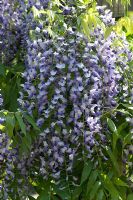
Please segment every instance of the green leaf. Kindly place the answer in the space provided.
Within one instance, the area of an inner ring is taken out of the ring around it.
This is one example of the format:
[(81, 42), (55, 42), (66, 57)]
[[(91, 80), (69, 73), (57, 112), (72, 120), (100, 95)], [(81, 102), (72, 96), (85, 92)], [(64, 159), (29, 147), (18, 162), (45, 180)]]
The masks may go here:
[(96, 195), (101, 184), (101, 182), (97, 181), (98, 182), (94, 182), (96, 183), (94, 184), (92, 189), (90, 193), (90, 200), (94, 199), (94, 198)]
[(123, 104), (122, 102), (122, 105), (126, 108), (131, 109), (129, 110), (133, 110), (133, 106), (130, 104)]
[(127, 187), (119, 187), (119, 192), (121, 196), (121, 199), (123, 200), (127, 200)]
[(87, 186), (87, 195), (88, 195), (92, 188), (93, 186), (94, 188), (94, 184), (96, 180), (98, 175), (98, 171), (96, 170), (92, 172), (89, 178)]
[(13, 136), (13, 132), (15, 125), (15, 119), (14, 115), (12, 115), (10, 114), (9, 116), (9, 113), (6, 117), (6, 126), (7, 132), (10, 138), (11, 137)]
[(18, 112), (16, 112), (15, 115), (16, 118), (23, 133), (26, 135), (26, 127), (23, 121), (23, 119), (20, 113)]
[(97, 200), (103, 200), (104, 193), (102, 189), (98, 191), (100, 192), (97, 193)]
[(25, 149), (27, 152), (26, 146), (29, 150), (30, 149), (32, 141), (31, 138), (30, 134), (28, 134), (22, 138), (22, 149)]
[(35, 130), (40, 131), (40, 130), (34, 121), (32, 117), (26, 114), (24, 114), (24, 117), (27, 121), (28, 122), (32, 125)]
[(114, 184), (119, 186), (128, 187), (130, 187), (126, 184), (128, 183), (126, 183), (119, 178), (115, 178), (114, 180)]
[(118, 200), (120, 195), (116, 188), (113, 184), (112, 182), (107, 175), (103, 174), (101, 174), (102, 182), (105, 188), (107, 189), (111, 196), (113, 200)]
[(0, 64), (0, 75), (5, 76), (6, 74), (5, 66), (2, 64)]
[(129, 66), (132, 67), (133, 65), (133, 61), (132, 59), (129, 63)]
[(133, 193), (131, 194), (129, 194), (127, 198), (127, 200), (133, 200)]
[(117, 129), (114, 123), (111, 119), (107, 118), (107, 123), (109, 127), (112, 132), (117, 132)]
[(61, 190), (58, 188), (54, 188), (54, 190), (59, 197), (63, 200), (67, 200), (71, 198), (71, 196), (70, 192), (68, 188), (66, 188), (62, 190)]
[(84, 166), (82, 173), (81, 180), (81, 181), (80, 185), (84, 183), (87, 179), (89, 176), (92, 169), (92, 165), (89, 161), (89, 163), (85, 163)]
[(112, 147), (113, 145), (113, 152), (115, 150), (116, 144), (119, 137), (119, 135), (117, 133), (117, 129), (114, 123), (111, 119), (107, 118), (107, 123), (110, 129), (113, 133), (112, 138), (113, 136), (113, 142)]
[(118, 174), (120, 174), (119, 166), (117, 162), (116, 158), (113, 154), (110, 149), (106, 147), (106, 150), (108, 154), (111, 159), (113, 165)]
[(0, 130), (3, 131), (4, 131), (5, 128), (6, 127), (0, 124)]
[(79, 185), (78, 188), (77, 186), (73, 192), (72, 197), (73, 197), (72, 200), (77, 200), (82, 191), (82, 189)]
[(58, 199), (66, 200), (70, 200), (71, 199), (71, 195), (69, 187), (69, 182), (63, 179), (60, 179), (58, 184), (53, 184), (53, 190), (60, 198)]
[(113, 141), (112, 148), (113, 146), (113, 151), (115, 151), (117, 141), (119, 137), (119, 135), (118, 134), (114, 132), (112, 136), (113, 136)]
[(122, 134), (121, 133), (123, 130), (124, 129), (130, 124), (127, 122), (125, 122), (121, 124), (117, 129), (118, 134)]
[(37, 199), (38, 200), (50, 200), (50, 196), (49, 191), (43, 191), (39, 196)]
[(131, 133), (130, 133), (124, 137), (124, 146), (131, 143), (131, 141), (133, 134)]

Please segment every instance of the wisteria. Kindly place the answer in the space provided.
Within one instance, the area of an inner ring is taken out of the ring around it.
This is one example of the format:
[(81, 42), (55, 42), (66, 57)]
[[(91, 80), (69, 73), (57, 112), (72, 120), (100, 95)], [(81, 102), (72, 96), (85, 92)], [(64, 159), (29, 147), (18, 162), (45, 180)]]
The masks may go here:
[[(119, 186), (118, 183), (124, 186), (124, 175), (129, 182), (128, 186), (132, 187), (130, 175), (132, 169), (132, 165), (131, 161), (132, 157), (132, 107), (133, 95), (131, 79), (132, 73), (131, 65), (133, 57), (128, 42), (124, 33), (118, 34), (115, 30), (116, 21), (112, 16), (112, 12), (104, 6), (96, 6), (95, 1), (90, 3), (79, 1), (25, 0), (0, 0), (0, 63), (3, 67), (0, 73), (3, 83), (1, 83), (2, 92), (0, 96), (0, 200), (20, 199), (24, 200), (34, 194), (44, 194), (45, 188), (41, 185), (39, 189), (37, 185), (40, 179), (44, 182), (51, 184), (49, 193), (58, 198), (57, 192), (52, 185), (58, 186), (59, 180), (65, 180), (68, 184), (69, 193), (75, 188), (79, 188), (86, 180), (84, 173), (93, 170), (97, 170), (94, 174), (97, 188), (100, 188), (106, 178), (109, 177), (105, 182), (114, 181), (112, 184)], [(8, 106), (8, 102), (5, 95), (3, 100), (4, 90), (9, 92), (10, 86), (14, 79), (15, 83), (11, 89), (16, 92), (15, 88), (18, 87), (19, 91), (16, 98), (18, 103), (18, 107), (15, 111), (10, 108), (7, 111)], [(114, 191), (111, 195), (109, 189), (105, 186), (107, 198), (119, 200), (122, 196), (117, 196), (117, 188), (115, 193), (118, 198), (114, 198)], [(87, 168), (85, 171), (77, 173), (76, 163)], [(19, 67), (20, 62), (24, 67), (15, 73), (16, 68), (12, 69), (14, 64)], [(87, 197), (83, 195), (83, 200), (95, 199), (94, 197), (88, 198), (93, 193), (86, 193)], [(62, 200), (79, 200), (71, 194), (71, 198), (63, 197)], [(91, 26), (86, 27), (86, 22), (90, 16)], [(10, 79), (8, 87), (5, 86), (8, 79)], [(123, 166), (119, 168), (120, 158)], [(120, 149), (115, 149), (118, 142)], [(95, 5), (94, 12), (95, 16), (91, 13)], [(122, 177), (122, 182), (119, 183), (119, 177)], [(89, 27), (90, 31), (84, 31)], [(115, 156), (121, 157), (115, 160)], [(115, 178), (111, 178), (116, 174), (118, 174)], [(83, 19), (85, 23), (81, 26)], [(89, 16), (85, 19), (85, 14)], [(110, 174), (106, 174), (108, 169)], [(126, 107), (128, 111), (123, 110)], [(109, 28), (109, 35), (107, 32)]]
[[(22, 86), (23, 89), (20, 93), (21, 96), (19, 100), (21, 109), (29, 111), (29, 114), (36, 118), (36, 122), (42, 131), (39, 141), (39, 146), (33, 148), (32, 156), (36, 151), (40, 162), (40, 171), (46, 179), (48, 175), (57, 178), (60, 176), (60, 171), (65, 164), (66, 170), (71, 171), (74, 157), (77, 156), (77, 150), (82, 148), (82, 154), (92, 159), (97, 147), (102, 156), (101, 143), (106, 145), (106, 139), (101, 122), (101, 117), (104, 112), (114, 108), (117, 104), (117, 96), (121, 91), (121, 85), (118, 83), (122, 80), (123, 72), (127, 67), (127, 63), (131, 60), (131, 56), (128, 50), (128, 45), (125, 38), (121, 38), (123, 46), (121, 46), (116, 49), (114, 44), (118, 37), (113, 31), (107, 39), (104, 39), (104, 31), (98, 26), (92, 33), (91, 39), (89, 42), (85, 36), (78, 32), (71, 29), (66, 32), (63, 36), (53, 39), (49, 37), (46, 31), (37, 40), (27, 40), (28, 48), (26, 62), (26, 70), (23, 74), (25, 82)], [(108, 24), (108, 19), (105, 17), (103, 21)]]
[(2, 195), (0, 194), (1, 199), (3, 195), (3, 197), (4, 199), (8, 199), (8, 192), (9, 194), (11, 192), (13, 195), (14, 189), (10, 187), (11, 185), (11, 180), (13, 184), (15, 175), (14, 172), (14, 164), (16, 160), (17, 151), (16, 149), (12, 149), (12, 147), (10, 139), (5, 133), (0, 133), (0, 175), (1, 173), (0, 178), (2, 182), (0, 185), (0, 192)]
[(19, 15), (17, 4), (18, 4), (16, 0), (10, 1), (12, 0), (5, 0), (7, 1), (1, 0), (0, 3), (0, 58), (1, 62), (5, 62), (8, 64), (14, 59), (15, 55), (16, 54), (19, 47), (20, 42), (21, 30), (21, 25), (20, 27), (21, 21)]
[[(12, 144), (12, 142), (7, 134), (2, 131), (0, 131), (0, 198), (3, 199), (8, 199), (8, 194), (11, 192), (13, 195), (14, 190), (11, 186), (14, 180), (15, 176), (14, 171), (14, 169), (18, 154), (17, 148), (14, 148)], [(5, 119), (4, 117), (0, 117), (0, 126), (3, 126), (4, 128)], [(2, 99), (2, 97), (0, 98)], [(2, 100), (0, 101), (2, 102)], [(1, 105), (2, 107), (2, 104)], [(12, 183), (11, 182), (12, 180)]]

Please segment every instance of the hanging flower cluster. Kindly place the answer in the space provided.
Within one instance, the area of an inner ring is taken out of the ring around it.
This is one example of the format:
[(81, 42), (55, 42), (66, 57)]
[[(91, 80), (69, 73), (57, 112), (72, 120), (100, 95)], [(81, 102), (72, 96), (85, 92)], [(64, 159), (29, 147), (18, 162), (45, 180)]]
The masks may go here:
[[(113, 31), (107, 39), (105, 39), (103, 29), (98, 27), (92, 32), (90, 41), (83, 35), (76, 30), (70, 29), (62, 36), (53, 39), (48, 35), (47, 31), (41, 31), (36, 40), (27, 40), (27, 48), (26, 69), (23, 75), (25, 82), (23, 83), (19, 101), (21, 109), (29, 112), (36, 120), (37, 125), (41, 128), (42, 132), (39, 138), (38, 145), (33, 147), (31, 153), (32, 157), (36, 153), (39, 164), (38, 169), (45, 179), (51, 176), (54, 178), (59, 178), (61, 170), (65, 167), (67, 171), (72, 171), (73, 160), (77, 155), (78, 149), (82, 149), (82, 153), (93, 160), (93, 155), (98, 147), (101, 156), (102, 154), (101, 145), (106, 144), (106, 138), (102, 129), (101, 118), (103, 113), (115, 107), (117, 103), (116, 98), (121, 90), (121, 82), (123, 75), (123, 71), (127, 68), (127, 63), (131, 60), (131, 56), (128, 50), (128, 45), (124, 36), (120, 38), (123, 46), (117, 45), (118, 37)], [(105, 11), (105, 19), (101, 14), (101, 17), (104, 23), (109, 25), (114, 24), (114, 20), (106, 18), (107, 12), (98, 7), (98, 11), (104, 13)]]
[[(13, 186), (11, 189), (10, 185), (11, 186), (14, 180), (15, 175), (14, 172), (14, 165), (16, 161), (17, 151), (16, 149), (12, 149), (12, 145), (10, 139), (7, 134), (1, 132), (0, 135), (0, 181), (1, 179), (0, 188), (0, 198), (8, 199), (8, 194), (11, 193), (12, 193), (13, 196), (14, 190)], [(3, 119), (0, 119), (1, 123)], [(12, 183), (11, 182), (12, 180)]]
[(18, 7), (19, 9), (18, 2), (15, 0), (1, 0), (0, 3), (0, 62), (8, 64), (14, 59), (15, 55), (16, 54), (20, 44), (21, 28), (21, 21), (19, 16)]
[[(5, 133), (1, 131), (0, 132), (0, 199), (8, 200), (8, 195), (9, 193), (13, 194), (14, 193), (14, 189), (11, 186), (14, 180), (15, 176), (14, 171), (14, 169), (18, 154), (17, 148), (14, 148), (12, 145), (12, 143), (8, 135)], [(0, 126), (3, 126), (5, 121), (5, 119), (4, 117), (0, 117)], [(3, 99), (1, 93), (0, 95), (0, 107), (4, 106), (3, 105)], [(12, 183), (11, 182), (12, 180)]]
[(18, 50), (23, 52), (26, 47), (26, 45), (25, 41), (27, 40), (29, 33), (30, 30), (35, 28), (35, 23), (33, 14), (32, 9), (32, 7), (37, 7), (35, 8), (39, 10), (44, 9), (48, 7), (49, 0), (41, 1), (43, 0), (32, 1), (18, 0), (20, 1), (12, 0), (1, 0), (0, 3), (0, 62), (5, 63), (9, 65), (13, 60), (18, 52)]

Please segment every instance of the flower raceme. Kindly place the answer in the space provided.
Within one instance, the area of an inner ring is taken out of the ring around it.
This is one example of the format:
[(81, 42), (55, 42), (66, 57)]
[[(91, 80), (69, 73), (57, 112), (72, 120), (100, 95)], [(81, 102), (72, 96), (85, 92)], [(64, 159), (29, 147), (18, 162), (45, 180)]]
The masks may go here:
[(21, 20), (19, 16), (18, 8), (19, 8), (18, 4), (16, 0), (1, 0), (0, 3), (0, 62), (8, 64), (13, 60), (19, 48), (21, 41), (20, 42), (21, 30)]
[[(101, 117), (103, 113), (112, 109), (117, 105), (117, 96), (121, 90), (121, 81), (128, 62), (131, 60), (131, 55), (128, 49), (128, 44), (124, 36), (119, 37), (116, 33), (112, 32), (109, 37), (105, 40), (103, 28), (97, 26), (91, 34), (91, 38), (90, 41), (82, 34), (72, 28), (68, 29), (64, 35), (53, 38), (51, 38), (46, 30), (42, 30), (42, 31), (35, 40), (29, 39), (27, 42), (26, 71), (22, 74), (25, 81), (22, 85), (22, 90), (20, 93), (19, 103), (22, 110), (27, 110), (35, 119), (37, 125), (41, 128), (42, 132), (38, 139), (39, 146), (34, 146), (31, 152), (32, 156), (36, 152), (40, 165), (37, 170), (47, 178), (50, 176), (54, 178), (59, 178), (61, 170), (63, 170), (65, 165), (67, 171), (72, 171), (73, 159), (79, 154), (78, 149), (82, 149), (82, 154), (92, 159), (97, 146), (101, 155), (102, 153), (101, 144), (106, 144), (106, 139), (101, 122)], [(120, 39), (122, 42), (122, 46), (115, 46), (115, 43)], [(104, 23), (113, 24), (114, 20), (108, 22), (104, 17)]]

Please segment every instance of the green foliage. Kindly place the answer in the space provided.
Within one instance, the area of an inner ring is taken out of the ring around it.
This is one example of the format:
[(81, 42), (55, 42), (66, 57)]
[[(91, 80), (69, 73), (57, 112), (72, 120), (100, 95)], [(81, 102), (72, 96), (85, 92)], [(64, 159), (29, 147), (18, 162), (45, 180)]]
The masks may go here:
[(3, 97), (4, 101), (4, 108), (12, 112), (17, 111), (18, 105), (17, 99), (18, 99), (20, 89), (20, 85), (22, 80), (21, 76), (21, 72), (23, 72), (24, 67), (22, 63), (16, 63), (16, 61), (13, 61), (12, 66), (6, 66), (0, 63), (0, 85), (1, 93)]
[(124, 17), (119, 19), (117, 23), (115, 29), (116, 27), (116, 30), (120, 35), (123, 30), (126, 32), (126, 36), (132, 35), (133, 33), (133, 19), (130, 17), (126, 16)]
[(90, 163), (85, 163), (82, 173), (81, 180), (81, 184), (80, 182), (81, 186), (87, 179), (90, 174), (90, 173), (92, 169), (92, 164)]
[(22, 133), (24, 133), (25, 136), (26, 134), (26, 127), (20, 112), (16, 112), (15, 115), (16, 118), (18, 122), (21, 129)]

